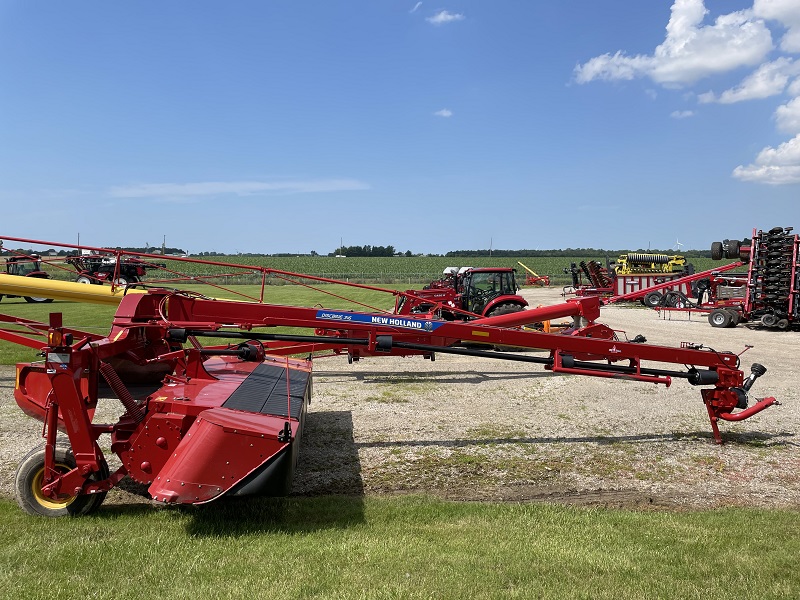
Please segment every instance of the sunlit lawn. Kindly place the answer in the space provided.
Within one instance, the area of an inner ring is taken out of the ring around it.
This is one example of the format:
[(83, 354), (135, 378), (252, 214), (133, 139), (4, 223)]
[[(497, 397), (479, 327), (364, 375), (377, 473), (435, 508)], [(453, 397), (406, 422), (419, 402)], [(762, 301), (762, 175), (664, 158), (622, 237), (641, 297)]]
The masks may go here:
[(386, 499), (333, 497), (238, 501), (183, 510), (130, 506), (104, 506), (92, 517), (52, 520), (26, 516), (12, 503), (0, 502), (0, 589), (6, 598), (263, 598), (733, 598), (800, 598), (800, 575), (798, 568), (800, 513), (735, 509), (687, 513), (619, 511), (530, 504), (453, 503), (417, 497)]

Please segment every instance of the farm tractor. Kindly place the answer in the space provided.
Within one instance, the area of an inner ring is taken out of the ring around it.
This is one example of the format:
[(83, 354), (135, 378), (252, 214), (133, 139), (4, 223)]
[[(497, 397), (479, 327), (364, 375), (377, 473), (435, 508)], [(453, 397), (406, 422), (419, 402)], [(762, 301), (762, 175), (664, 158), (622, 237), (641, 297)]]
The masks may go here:
[[(6, 273), (10, 275), (26, 277), (30, 277), (46, 279), (50, 276), (42, 267), (41, 257), (37, 254), (19, 254), (6, 257)], [(24, 296), (24, 300), (29, 303), (47, 303), (52, 302), (52, 299), (44, 297), (28, 296)], [(12, 298), (16, 296), (5, 294), (6, 297)], [(4, 295), (0, 293), (0, 300)], [(2, 250), (2, 244), (0, 244), (0, 250)]]
[(404, 292), (397, 310), (398, 314), (435, 314), (437, 318), (448, 320), (471, 320), (481, 317), (496, 316), (524, 310), (529, 303), (517, 293), (520, 289), (516, 281), (514, 268), (499, 268), (447, 267), (443, 273), (443, 277), (429, 284), (422, 290), (408, 290)]
[[(118, 305), (107, 335), (70, 328), (60, 313), (50, 313), (47, 323), (0, 314), (0, 339), (25, 346), (43, 358), (17, 364), (13, 396), (23, 412), (43, 422), (43, 442), (21, 459), (14, 484), (18, 503), (27, 513), (46, 516), (83, 515), (98, 509), (108, 491), (127, 477), (146, 487), (153, 502), (196, 506), (232, 496), (287, 494), (291, 487), (312, 388), (312, 362), (329, 357), (358, 355), (363, 357), (416, 356), (433, 360), (438, 353), (539, 365), (553, 373), (670, 385), (676, 379), (701, 388), (701, 399), (710, 420), (713, 439), (721, 444), (720, 421), (742, 421), (778, 403), (774, 397), (750, 400), (751, 386), (767, 369), (755, 363), (745, 375), (738, 354), (684, 341), (678, 348), (648, 344), (640, 335), (633, 338), (599, 323), (599, 297), (572, 298), (559, 304), (461, 320), (448, 320), (431, 313), (398, 314), (405, 293), (257, 267), (264, 277), (275, 274), (305, 287), (330, 283), (383, 292), (396, 297), (395, 310), (347, 310), (338, 308), (285, 306), (239, 298), (221, 300), (175, 288), (123, 289), (0, 274), (0, 293)], [(120, 401), (118, 421), (98, 424), (93, 419), (103, 385)], [(557, 333), (526, 330), (521, 325), (568, 317), (573, 325)], [(503, 291), (515, 293), (513, 274), (499, 270), (475, 270), (470, 277), (474, 288), (492, 272), (504, 275)], [(175, 260), (253, 272), (254, 267), (186, 258)], [(539, 350), (534, 353), (496, 352), (495, 344)], [(113, 472), (105, 456), (108, 450), (119, 458)], [(461, 347), (464, 342), (490, 344), (485, 350)], [(5, 237), (10, 240), (41, 244), (54, 243)], [(343, 297), (327, 292), (335, 303)]]
[(74, 281), (85, 284), (94, 284), (113, 283), (119, 286), (127, 286), (141, 282), (146, 274), (147, 270), (165, 268), (166, 264), (147, 262), (139, 258), (131, 257), (118, 257), (111, 253), (90, 253), (88, 254), (67, 257), (66, 262), (75, 268), (78, 274)]

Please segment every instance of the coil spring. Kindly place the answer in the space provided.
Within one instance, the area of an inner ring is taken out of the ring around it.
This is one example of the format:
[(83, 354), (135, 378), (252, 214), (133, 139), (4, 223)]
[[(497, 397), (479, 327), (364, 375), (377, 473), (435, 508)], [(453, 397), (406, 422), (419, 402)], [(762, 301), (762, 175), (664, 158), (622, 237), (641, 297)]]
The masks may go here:
[(670, 256), (665, 255), (633, 253), (627, 255), (627, 262), (641, 264), (666, 264), (670, 262)]

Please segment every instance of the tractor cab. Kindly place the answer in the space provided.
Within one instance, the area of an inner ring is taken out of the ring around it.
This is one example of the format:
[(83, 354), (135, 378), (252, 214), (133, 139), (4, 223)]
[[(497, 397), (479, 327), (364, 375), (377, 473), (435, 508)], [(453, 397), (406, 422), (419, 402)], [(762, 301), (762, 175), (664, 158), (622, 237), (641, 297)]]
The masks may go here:
[(499, 268), (447, 267), (442, 278), (428, 285), (422, 290), (408, 290), (406, 295), (400, 297), (395, 311), (399, 314), (419, 314), (434, 311), (437, 318), (448, 320), (466, 320), (475, 319), (474, 315), (465, 314), (464, 311), (482, 316), (495, 316), (524, 309), (529, 303), (517, 293), (519, 289), (517, 285), (514, 268)]
[(40, 256), (36, 254), (32, 254), (28, 256), (14, 256), (6, 258), (6, 270), (9, 275), (22, 276), (35, 276), (45, 276), (42, 268)]
[(486, 314), (496, 305), (515, 300), (507, 297), (516, 297), (523, 301), (518, 303), (522, 306), (528, 304), (517, 296), (518, 288), (516, 282), (514, 269), (508, 268), (477, 268), (468, 270), (461, 275), (460, 290), (464, 309), (475, 314)]

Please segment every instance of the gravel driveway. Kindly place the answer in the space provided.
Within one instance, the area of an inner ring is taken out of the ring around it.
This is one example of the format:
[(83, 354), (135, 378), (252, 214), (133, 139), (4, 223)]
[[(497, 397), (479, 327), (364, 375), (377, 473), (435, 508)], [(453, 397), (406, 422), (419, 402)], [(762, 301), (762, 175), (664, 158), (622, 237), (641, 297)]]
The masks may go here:
[[(537, 365), (438, 354), (434, 362), (418, 358), (371, 358), (350, 364), (342, 357), (321, 359), (315, 362), (314, 390), (294, 490), (294, 494), (381, 494), (426, 493), (450, 499), (543, 501), (643, 508), (694, 508), (720, 506), (800, 507), (800, 400), (797, 387), (800, 364), (800, 332), (788, 332), (711, 328), (703, 314), (670, 313), (664, 315), (639, 307), (603, 307), (600, 321), (633, 337), (642, 333), (650, 343), (677, 346), (684, 340), (738, 353), (751, 345), (741, 360), (746, 374), (752, 361), (762, 363), (769, 371), (753, 387), (753, 397), (774, 396), (783, 403), (741, 423), (721, 423), (725, 445), (714, 445), (699, 389), (677, 379), (670, 388), (637, 382), (550, 374)], [(13, 367), (0, 367), (0, 495), (11, 498), (16, 462), (41, 439), (41, 423), (25, 417), (13, 402)], [(532, 306), (561, 302), (558, 289), (523, 290)], [(106, 502), (146, 502), (130, 484), (110, 493)], [(118, 411), (116, 400), (103, 401), (98, 417), (109, 421)]]

